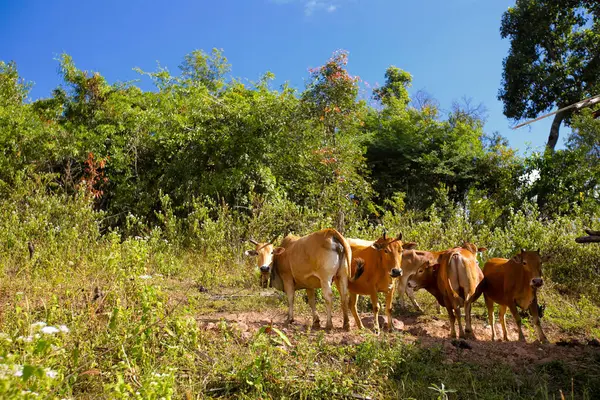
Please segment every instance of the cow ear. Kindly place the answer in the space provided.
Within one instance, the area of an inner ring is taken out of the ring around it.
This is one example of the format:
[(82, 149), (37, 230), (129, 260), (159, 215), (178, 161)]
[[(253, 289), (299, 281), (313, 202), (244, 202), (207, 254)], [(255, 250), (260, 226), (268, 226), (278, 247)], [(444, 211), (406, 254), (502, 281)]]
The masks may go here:
[(248, 250), (244, 252), (244, 255), (247, 256), (257, 256), (258, 254), (259, 253), (255, 250)]
[(487, 248), (483, 247), (481, 247), (476, 250), (479, 252), (483, 252), (487, 251)]
[(515, 262), (521, 264), (523, 260), (521, 254), (522, 253), (520, 253), (516, 255), (511, 259)]
[(432, 264), (432, 269), (434, 272), (438, 270), (440, 266), (440, 265), (441, 264), (437, 263), (433, 265)]
[(417, 243), (415, 242), (407, 242), (409, 243), (404, 243), (402, 247), (403, 247), (403, 250), (411, 250), (416, 248), (417, 247)]
[(273, 249), (272, 254), (275, 255), (280, 255), (285, 252), (285, 248), (281, 247), (277, 247)]
[(401, 232), (400, 232), (396, 239), (397, 240), (402, 240), (403, 235), (402, 234)]
[(382, 249), (378, 243), (373, 243), (370, 247), (379, 251)]

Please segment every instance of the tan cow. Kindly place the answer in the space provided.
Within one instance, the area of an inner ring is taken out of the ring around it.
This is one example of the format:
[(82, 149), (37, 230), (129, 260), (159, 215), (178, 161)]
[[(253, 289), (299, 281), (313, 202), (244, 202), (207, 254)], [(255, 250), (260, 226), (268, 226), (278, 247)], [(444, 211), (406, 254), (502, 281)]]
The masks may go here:
[(411, 276), (417, 271), (420, 266), (429, 261), (433, 261), (437, 259), (437, 256), (434, 252), (415, 250), (417, 244), (413, 242), (403, 244), (403, 251), (401, 268), (402, 270), (402, 276), (397, 281), (398, 302), (401, 308), (405, 308), (404, 299), (404, 294), (406, 294), (413, 305), (416, 308), (420, 311), (422, 311), (414, 296), (414, 292), (407, 284)]
[(509, 308), (518, 326), (519, 340), (526, 341), (521, 326), (521, 319), (517, 309), (517, 305), (523, 309), (528, 309), (532, 316), (539, 340), (543, 342), (549, 342), (542, 330), (538, 313), (537, 291), (543, 284), (541, 266), (546, 257), (541, 257), (539, 251), (527, 251), (523, 248), (520, 253), (510, 259), (498, 258), (492, 258), (486, 262), (483, 270), (484, 278), (478, 286), (476, 292), (469, 302), (475, 302), (483, 293), (488, 312), (489, 321), (492, 331), (492, 341), (496, 338), (494, 318), (494, 302), (499, 304), (499, 317), (503, 332), (503, 341), (508, 341), (505, 319), (506, 310)]
[[(471, 302), (468, 301), (474, 294), (478, 284), (484, 278), (476, 259), (476, 252), (487, 250), (483, 248), (478, 248), (470, 243), (465, 243), (463, 247), (455, 248), (440, 252), (434, 252), (438, 260), (425, 262), (409, 280), (409, 285), (416, 290), (424, 288), (434, 296), (440, 305), (446, 307), (449, 316), (451, 329), (450, 336), (456, 338), (455, 321), (458, 321), (459, 337), (464, 338), (466, 333), (472, 333), (471, 318)], [(463, 331), (460, 308), (464, 306), (465, 310), (465, 330)]]
[(295, 290), (306, 289), (313, 317), (313, 325), (317, 328), (320, 324), (315, 303), (315, 289), (321, 288), (326, 305), (327, 313), (326, 329), (330, 330), (333, 326), (332, 319), (332, 309), (333, 297), (331, 283), (335, 282), (340, 294), (344, 320), (343, 329), (349, 330), (348, 303), (348, 280), (352, 256), (351, 249), (344, 237), (334, 229), (326, 229), (301, 237), (290, 235), (286, 236), (279, 247), (274, 248), (271, 243), (260, 243), (250, 240), (257, 247), (253, 250), (245, 251), (246, 255), (257, 257), (257, 263), (261, 272), (261, 283), (264, 288), (270, 279), (271, 286), (286, 293), (289, 307), (287, 322), (291, 323), (294, 319), (293, 310)]
[[(365, 328), (358, 314), (356, 305), (359, 295), (370, 295), (374, 317), (374, 330), (378, 333), (380, 329), (378, 320), (379, 306), (377, 294), (381, 292), (386, 294), (386, 300), (385, 309), (388, 322), (388, 330), (393, 330), (391, 311), (395, 284), (394, 279), (401, 275), (402, 245), (402, 233), (396, 238), (388, 238), (384, 230), (383, 236), (376, 241), (366, 241), (359, 239), (347, 239), (351, 246), (353, 259), (351, 274), (354, 278), (349, 281), (350, 301), (350, 309), (354, 317), (356, 324), (359, 329)], [(356, 273), (358, 268), (355, 260), (359, 260), (362, 266), (360, 277)]]

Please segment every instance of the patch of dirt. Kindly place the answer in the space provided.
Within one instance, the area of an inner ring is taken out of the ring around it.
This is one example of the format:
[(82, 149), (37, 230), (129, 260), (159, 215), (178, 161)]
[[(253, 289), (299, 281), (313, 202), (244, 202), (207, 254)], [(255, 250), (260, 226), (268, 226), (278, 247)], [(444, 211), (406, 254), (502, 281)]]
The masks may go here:
[[(491, 328), (481, 319), (473, 318), (472, 323), (476, 339), (456, 340), (449, 338), (449, 322), (441, 316), (429, 315), (399, 317), (393, 318), (394, 330), (391, 334), (387, 332), (387, 324), (385, 316), (379, 315), (382, 335), (393, 335), (393, 338), (405, 343), (412, 343), (426, 348), (440, 346), (446, 358), (445, 363), (450, 364), (456, 362), (473, 362), (481, 365), (492, 366), (500, 362), (508, 365), (517, 370), (530, 369), (536, 365), (558, 360), (574, 364), (585, 363), (588, 359), (600, 356), (600, 347), (596, 346), (594, 341), (567, 335), (550, 326), (542, 325), (551, 344), (542, 344), (524, 328), (527, 343), (519, 342), (516, 324), (511, 320), (507, 320), (509, 342), (491, 341)], [(208, 330), (219, 330), (221, 321), (225, 321), (232, 329), (238, 330), (243, 338), (248, 339), (261, 327), (271, 325), (283, 331), (293, 343), (297, 335), (314, 335), (324, 330), (325, 316), (321, 313), (321, 327), (316, 329), (311, 327), (312, 319), (310, 315), (295, 315), (295, 321), (291, 324), (285, 324), (286, 313), (279, 310), (263, 312), (218, 313), (196, 316), (197, 321), (202, 328)], [(333, 318), (334, 328), (325, 335), (325, 340), (333, 344), (347, 345), (360, 343), (373, 333), (373, 316), (369, 313), (362, 313), (361, 318), (366, 329), (362, 331), (355, 328), (354, 320), (351, 315), (351, 329), (348, 333), (342, 329), (342, 319), (338, 311)], [(497, 322), (497, 332), (501, 334), (501, 326)]]

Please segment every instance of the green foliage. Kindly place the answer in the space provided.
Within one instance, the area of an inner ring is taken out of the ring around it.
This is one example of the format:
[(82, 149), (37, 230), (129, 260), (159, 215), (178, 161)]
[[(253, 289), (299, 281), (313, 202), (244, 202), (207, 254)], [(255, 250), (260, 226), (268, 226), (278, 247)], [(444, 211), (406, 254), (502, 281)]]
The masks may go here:
[[(561, 108), (598, 93), (600, 86), (598, 79), (600, 72), (600, 34), (598, 27), (600, 12), (597, 2), (588, 0), (546, 0), (542, 1), (518, 0), (515, 6), (508, 9), (503, 15), (500, 32), (503, 38), (510, 38), (511, 44), (508, 56), (504, 59), (503, 84), (498, 97), (504, 102), (504, 114), (512, 119), (533, 118), (555, 106)], [(566, 113), (560, 113), (555, 117), (556, 129), (555, 137), (549, 139), (548, 145), (553, 151), (558, 137), (558, 127), (563, 119), (568, 123), (571, 118), (572, 110)]]

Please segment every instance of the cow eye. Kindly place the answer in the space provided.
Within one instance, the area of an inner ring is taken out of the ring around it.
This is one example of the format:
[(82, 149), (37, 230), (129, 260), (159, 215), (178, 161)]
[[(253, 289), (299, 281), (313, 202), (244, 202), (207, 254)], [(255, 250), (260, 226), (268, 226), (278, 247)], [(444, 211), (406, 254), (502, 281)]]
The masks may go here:
[(385, 253), (389, 253), (389, 250), (387, 249), (384, 250)]

